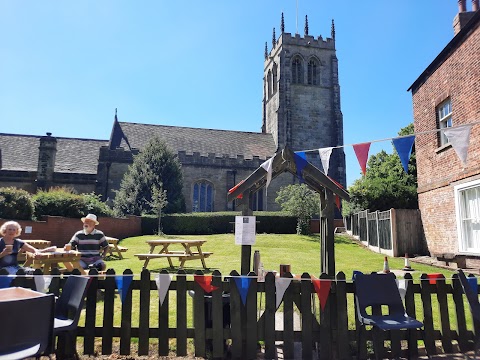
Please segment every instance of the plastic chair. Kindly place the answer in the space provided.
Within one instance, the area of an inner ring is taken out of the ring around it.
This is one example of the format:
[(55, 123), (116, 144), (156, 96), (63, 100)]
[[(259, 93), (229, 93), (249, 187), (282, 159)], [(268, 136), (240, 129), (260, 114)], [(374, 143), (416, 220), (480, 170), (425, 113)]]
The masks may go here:
[(462, 286), (470, 307), (472, 316), (474, 323), (475, 334), (474, 343), (474, 359), (478, 358), (477, 357), (477, 353), (479, 349), (480, 341), (480, 304), (478, 298), (478, 294), (474, 292), (469, 283), (463, 271), (459, 268), (458, 273), (459, 280)]
[[(375, 273), (367, 275), (359, 273), (355, 275), (355, 296), (358, 319), (363, 326), (370, 325), (379, 330), (386, 331), (388, 330), (415, 329), (423, 327), (423, 323), (407, 315), (395, 280), (394, 273), (380, 274)], [(381, 359), (381, 354), (383, 350), (383, 344), (374, 341), (375, 355), (377, 359)], [(381, 311), (382, 305), (387, 306), (389, 310), (388, 315), (383, 315)], [(371, 308), (371, 315), (367, 313), (367, 308)], [(359, 338), (358, 345), (359, 350), (361, 342)]]
[(2, 318), (0, 330), (0, 360), (11, 359), (9, 360), (22, 359), (29, 357), (38, 357), (49, 349), (51, 349), (53, 337), (53, 320), (55, 296), (52, 294), (39, 297), (0, 302), (0, 314), (5, 314)]
[(62, 290), (62, 292), (55, 305), (54, 336), (63, 335), (68, 343), (75, 351), (76, 355), (76, 338), (75, 334), (83, 305), (89, 278), (80, 276), (70, 275), (66, 281)]

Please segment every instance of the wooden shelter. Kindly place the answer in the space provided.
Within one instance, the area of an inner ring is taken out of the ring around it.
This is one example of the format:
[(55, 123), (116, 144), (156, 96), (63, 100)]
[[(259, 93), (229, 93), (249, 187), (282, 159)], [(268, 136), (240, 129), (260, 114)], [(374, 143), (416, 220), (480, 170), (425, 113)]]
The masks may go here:
[[(336, 183), (312, 164), (305, 160), (288, 148), (286, 146), (283, 150), (275, 154), (272, 159), (271, 172), (271, 178), (273, 179), (284, 172), (288, 172), (302, 179), (308, 187), (320, 194), (321, 208), (320, 230), (321, 242), (321, 266), (320, 273), (324, 272), (331, 276), (335, 275), (334, 241), (334, 218), (335, 196), (339, 196), (341, 199), (349, 200), (349, 194)], [(253, 194), (266, 185), (268, 172), (261, 166), (248, 177), (229, 191), (228, 197), (228, 201), (237, 200), (241, 206), (243, 216), (249, 216), (253, 215), (252, 206)], [(247, 274), (251, 268), (251, 245), (242, 245), (241, 274)]]

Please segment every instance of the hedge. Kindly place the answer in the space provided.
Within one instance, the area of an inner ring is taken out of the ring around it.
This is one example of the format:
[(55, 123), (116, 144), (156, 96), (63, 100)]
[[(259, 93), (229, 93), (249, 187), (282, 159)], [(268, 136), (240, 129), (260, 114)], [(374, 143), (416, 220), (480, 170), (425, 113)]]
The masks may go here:
[(7, 187), (3, 188), (0, 188), (0, 218), (6, 219), (25, 220), (31, 220), (34, 212), (34, 204), (29, 193), (25, 190), (19, 189), (12, 187)]
[[(235, 220), (235, 215), (241, 215), (241, 212), (210, 212), (207, 213), (170, 214), (162, 215), (162, 229), (165, 234), (174, 235), (198, 235), (228, 233), (233, 232), (234, 228), (233, 224)], [(296, 218), (283, 212), (254, 212), (257, 222), (256, 233), (279, 233), (283, 234), (296, 233)], [(146, 235), (158, 233), (158, 216), (142, 216), (142, 234)]]

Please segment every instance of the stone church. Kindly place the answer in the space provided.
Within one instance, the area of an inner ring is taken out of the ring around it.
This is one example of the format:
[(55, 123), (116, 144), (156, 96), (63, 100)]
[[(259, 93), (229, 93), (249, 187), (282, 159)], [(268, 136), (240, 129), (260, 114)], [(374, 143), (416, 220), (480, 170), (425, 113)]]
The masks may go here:
[[(45, 136), (37, 136), (10, 134), (0, 134), (0, 187), (11, 186), (25, 189), (30, 192), (55, 186), (73, 187), (77, 192), (96, 192), (105, 200), (113, 200), (123, 177), (135, 154), (142, 150), (152, 136), (157, 135), (177, 154), (183, 170), (184, 180), (183, 190), (187, 211), (222, 211), (235, 209), (235, 204), (227, 203), (227, 191), (255, 170), (266, 160), (286, 146), (295, 151), (316, 149), (343, 145), (343, 118), (340, 106), (340, 92), (335, 42), (335, 28), (332, 20), (331, 36), (325, 39), (320, 36), (316, 38), (308, 34), (308, 20), (306, 16), (304, 35), (286, 33), (282, 13), (280, 33), (277, 39), (274, 28), (270, 52), (265, 42), (263, 89), (263, 104), (261, 132), (246, 132), (122, 122), (115, 116), (110, 139), (102, 140), (56, 137), (49, 133)], [(266, 192), (264, 188), (256, 193), (253, 207), (257, 210), (279, 210), (275, 201), (279, 187), (296, 182), (292, 175), (285, 174), (273, 180)], [(346, 180), (343, 147), (333, 150), (328, 176), (345, 186)], [(322, 169), (318, 152), (307, 152), (307, 159)], [(97, 159), (86, 163), (85, 158)]]

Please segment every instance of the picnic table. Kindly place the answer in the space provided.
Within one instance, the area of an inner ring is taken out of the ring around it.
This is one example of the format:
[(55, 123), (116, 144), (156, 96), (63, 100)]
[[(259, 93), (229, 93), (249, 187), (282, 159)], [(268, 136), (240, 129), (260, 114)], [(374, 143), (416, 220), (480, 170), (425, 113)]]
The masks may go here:
[(32, 253), (26, 252), (26, 260), (23, 267), (30, 267), (34, 269), (41, 269), (43, 266), (43, 274), (50, 274), (52, 268), (59, 267), (59, 264), (63, 264), (63, 265), (67, 271), (73, 271), (73, 269), (78, 269), (81, 274), (85, 275), (86, 271), (81, 267), (80, 263), (81, 253), (77, 251), (72, 250), (68, 251), (64, 251), (63, 249), (58, 249), (53, 252), (43, 252), (34, 254)]
[[(51, 241), (36, 239), (34, 240), (21, 240), (24, 242), (30, 245), (39, 250), (41, 250), (51, 246)], [(26, 257), (25, 253), (22, 252), (17, 255), (17, 260), (20, 261), (25, 261)]]
[(107, 240), (109, 244), (108, 253), (109, 255), (113, 255), (113, 252), (116, 252), (121, 260), (123, 257), (122, 252), (125, 252), (129, 249), (118, 245), (119, 241), (119, 239), (118, 238), (110, 237), (106, 237)]
[[(183, 267), (185, 262), (191, 260), (200, 259), (204, 268), (206, 269), (205, 258), (209, 257), (214, 252), (204, 252), (201, 248), (204, 243), (206, 243), (206, 240), (197, 240), (175, 239), (162, 239), (160, 240), (147, 240), (146, 242), (150, 247), (150, 252), (147, 254), (134, 254), (141, 260), (146, 260), (142, 268), (146, 269), (150, 259), (159, 258), (165, 258), (169, 261), (169, 266), (173, 268), (172, 258), (178, 258), (180, 261), (180, 267)], [(181, 245), (184, 250), (170, 250), (169, 247), (173, 245)], [(161, 250), (157, 253), (154, 253), (156, 246), (162, 246)]]

